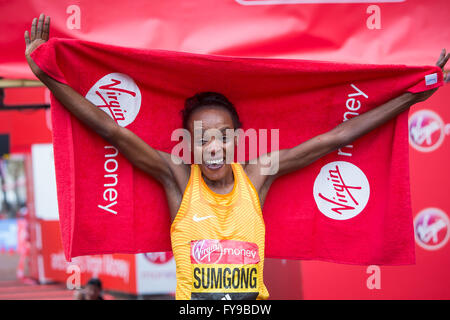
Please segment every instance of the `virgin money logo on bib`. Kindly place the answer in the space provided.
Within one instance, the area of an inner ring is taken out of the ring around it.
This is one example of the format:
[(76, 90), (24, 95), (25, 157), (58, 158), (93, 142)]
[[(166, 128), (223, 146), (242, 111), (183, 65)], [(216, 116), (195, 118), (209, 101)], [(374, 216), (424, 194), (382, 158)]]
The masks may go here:
[(222, 240), (207, 239), (203, 240), (197, 240), (191, 241), (191, 263), (196, 264), (254, 264), (260, 261), (258, 246), (254, 243), (242, 241), (230, 240)]
[(416, 243), (423, 248), (427, 250), (436, 250), (441, 248), (448, 242), (450, 235), (450, 222), (445, 212), (437, 208), (427, 208), (418, 213), (414, 220), (414, 226)]
[(431, 110), (424, 109), (416, 112), (409, 117), (409, 144), (415, 149), (422, 152), (430, 152), (435, 150), (441, 145), (445, 135), (444, 130), (444, 123), (439, 115)]
[(136, 118), (139, 112), (141, 104), (141, 93), (138, 87), (132, 78), (127, 75), (120, 73), (111, 73), (98, 80), (85, 96), (88, 100), (108, 114), (116, 123), (123, 127), (125, 127), (132, 123)]
[(357, 216), (367, 205), (370, 195), (370, 188), (368, 180), (363, 171), (353, 164), (343, 161), (336, 161), (327, 164), (322, 167), (314, 183), (313, 193), (318, 209), (326, 216), (332, 219), (339, 220), (346, 220)]
[(193, 258), (196, 263), (204, 263), (213, 264), (218, 262), (221, 258), (223, 254), (223, 249), (220, 240), (201, 240), (197, 241), (191, 242), (191, 259)]

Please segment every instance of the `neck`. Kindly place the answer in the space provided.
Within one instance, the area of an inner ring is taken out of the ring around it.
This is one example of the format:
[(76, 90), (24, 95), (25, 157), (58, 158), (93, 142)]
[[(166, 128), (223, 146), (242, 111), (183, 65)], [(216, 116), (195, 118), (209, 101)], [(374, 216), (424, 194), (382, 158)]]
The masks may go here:
[(217, 190), (224, 190), (228, 191), (224, 193), (229, 193), (232, 189), (234, 185), (234, 176), (232, 168), (230, 164), (226, 164), (227, 167), (228, 165), (227, 171), (224, 177), (218, 180), (212, 180), (208, 179), (205, 175), (202, 174), (203, 179), (208, 186), (212, 189)]

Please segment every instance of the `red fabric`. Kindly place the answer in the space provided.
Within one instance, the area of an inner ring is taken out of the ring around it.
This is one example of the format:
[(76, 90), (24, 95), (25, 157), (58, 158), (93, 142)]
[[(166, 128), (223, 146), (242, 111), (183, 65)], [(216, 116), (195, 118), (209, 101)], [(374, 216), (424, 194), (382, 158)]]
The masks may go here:
[(8, 30), (0, 33), (0, 41), (8, 50), (0, 50), (0, 77), (21, 79), (26, 78), (35, 79), (24, 57), (25, 46), (23, 36), (25, 30), (30, 29), (31, 21), (42, 12), (51, 16), (50, 36), (77, 39), (135, 48), (154, 48), (205, 54), (215, 54), (231, 56), (270, 57), (337, 61), (356, 63), (405, 63), (415, 65), (434, 63), (442, 49), (448, 46), (450, 35), (450, 28), (442, 28), (448, 24), (449, 0), (411, 0), (394, 2), (382, 0), (367, 1), (341, 0), (316, 1), (268, 0), (232, 0), (222, 1), (200, 0), (181, 2), (177, 0), (151, 1), (146, 0), (116, 1), (111, 6), (100, 1), (78, 0), (45, 1), (41, 0), (1, 1), (0, 20), (0, 30)]
[[(98, 80), (108, 74), (116, 72), (130, 76), (140, 89), (142, 100), (139, 115), (127, 127), (154, 148), (170, 153), (176, 142), (170, 140), (172, 130), (181, 127), (180, 111), (186, 98), (200, 91), (215, 91), (223, 93), (236, 105), (245, 129), (278, 128), (280, 133), (280, 149), (292, 147), (341, 123), (350, 103), (348, 99), (355, 90), (352, 85), (363, 91), (367, 98), (359, 96), (361, 105), (356, 113), (362, 113), (399, 95), (405, 91), (418, 92), (442, 85), (442, 73), (439, 68), (431, 66), (377, 65), (342, 64), (316, 61), (228, 57), (155, 50), (130, 49), (76, 40), (52, 39), (34, 53), (33, 58), (42, 69), (54, 78), (71, 86), (84, 96)], [(306, 168), (282, 177), (273, 183), (263, 209), (266, 226), (266, 256), (291, 259), (312, 259), (355, 264), (414, 264), (414, 240), (410, 204), (408, 154), (407, 112), (354, 142), (350, 157), (333, 152)], [(122, 156), (117, 155), (117, 203), (112, 207), (117, 215), (98, 208), (107, 203), (103, 198), (105, 188), (105, 166), (108, 143), (91, 131), (68, 113), (56, 99), (52, 99), (53, 136), (60, 221), (66, 258), (89, 254), (170, 251), (168, 207), (163, 190), (153, 179), (136, 169)], [(333, 161), (348, 161), (363, 171), (370, 184), (370, 197), (364, 210), (352, 219), (334, 220), (320, 213), (313, 196), (314, 182), (323, 165)], [(425, 75), (437, 74), (436, 84), (425, 85)], [(114, 169), (110, 162), (108, 170)]]

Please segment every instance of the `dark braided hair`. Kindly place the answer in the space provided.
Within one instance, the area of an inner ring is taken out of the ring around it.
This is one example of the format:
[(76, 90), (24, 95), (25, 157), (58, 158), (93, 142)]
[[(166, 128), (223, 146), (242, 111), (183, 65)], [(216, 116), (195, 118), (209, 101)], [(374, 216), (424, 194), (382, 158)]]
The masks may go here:
[(183, 124), (183, 128), (187, 129), (190, 116), (196, 110), (202, 107), (209, 106), (216, 106), (221, 107), (227, 110), (231, 115), (233, 123), (235, 129), (241, 128), (242, 124), (239, 119), (237, 112), (233, 104), (223, 95), (219, 93), (213, 92), (200, 92), (189, 98), (185, 100), (184, 109), (181, 111)]

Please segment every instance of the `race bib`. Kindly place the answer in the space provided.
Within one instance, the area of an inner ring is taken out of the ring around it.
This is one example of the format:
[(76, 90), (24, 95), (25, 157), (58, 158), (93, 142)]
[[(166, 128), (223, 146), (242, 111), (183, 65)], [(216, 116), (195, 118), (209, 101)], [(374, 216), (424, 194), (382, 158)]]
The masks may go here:
[(257, 244), (249, 242), (230, 240), (215, 240), (207, 239), (191, 241), (191, 269), (192, 278), (191, 299), (231, 300), (256, 299), (259, 293), (258, 275), (259, 271), (259, 264), (260, 259)]

